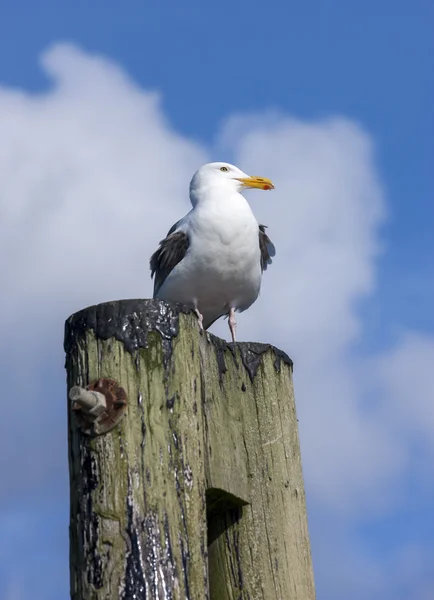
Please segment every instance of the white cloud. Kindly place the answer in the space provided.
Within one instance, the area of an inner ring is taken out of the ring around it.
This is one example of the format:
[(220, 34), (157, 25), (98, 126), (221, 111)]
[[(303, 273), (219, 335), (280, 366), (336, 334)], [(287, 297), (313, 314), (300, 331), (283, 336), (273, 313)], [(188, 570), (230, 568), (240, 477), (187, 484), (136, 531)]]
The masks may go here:
[[(4, 385), (12, 391), (13, 399), (8, 398), (9, 418), (0, 420), (0, 469), (4, 477), (0, 498), (10, 497), (10, 490), (45, 485), (54, 477), (66, 482), (65, 451), (58, 451), (65, 443), (65, 419), (62, 341), (64, 319), (71, 313), (87, 305), (115, 298), (150, 296), (152, 287), (148, 267), (149, 255), (168, 227), (189, 206), (186, 182), (196, 167), (207, 159), (205, 150), (175, 133), (165, 121), (157, 94), (140, 91), (112, 62), (89, 56), (70, 46), (57, 46), (44, 55), (42, 64), (53, 79), (53, 86), (47, 93), (32, 95), (2, 87), (0, 91), (0, 270), (2, 277), (2, 310), (0, 314), (2, 371)], [(16, 446), (24, 431), (26, 443)]]
[(242, 333), (255, 334), (284, 348), (295, 358), (296, 391), (302, 438), (304, 466), (310, 491), (315, 499), (335, 510), (356, 514), (383, 506), (388, 496), (388, 486), (380, 485), (393, 477), (403, 464), (402, 452), (393, 433), (373, 415), (367, 415), (363, 405), (363, 388), (357, 384), (355, 367), (350, 357), (351, 344), (360, 336), (362, 325), (357, 309), (357, 301), (373, 291), (375, 282), (375, 260), (380, 247), (378, 229), (386, 213), (382, 192), (375, 169), (372, 144), (368, 135), (354, 123), (342, 118), (327, 119), (312, 123), (273, 114), (263, 124), (258, 117), (231, 119), (222, 135), (223, 145), (236, 146), (236, 155), (244, 167), (271, 177), (277, 182), (273, 197), (259, 198), (255, 204), (256, 210), (270, 227), (269, 233), (277, 243), (278, 253), (273, 268), (266, 272), (260, 306), (240, 318)]
[(396, 347), (375, 360), (374, 365), (376, 379), (380, 388), (378, 392), (384, 400), (381, 417), (391, 422), (412, 445), (422, 443), (434, 451), (434, 389), (432, 383), (432, 378), (434, 362), (434, 339), (424, 335), (413, 333), (408, 333), (403, 335)]
[(0, 242), (1, 270), (8, 283), (4, 300), (8, 309), (6, 325), (15, 326), (13, 318), (21, 318), (18, 308), (32, 300), (45, 314), (44, 319), (61, 318), (84, 304), (116, 297), (149, 295), (151, 288), (148, 269), (149, 254), (168, 227), (188, 206), (188, 177), (207, 157), (205, 150), (176, 134), (165, 121), (156, 94), (143, 92), (129, 80), (109, 61), (89, 57), (72, 47), (58, 46), (45, 54), (42, 63), (54, 80), (54, 87), (45, 94), (32, 96), (4, 89), (0, 91), (0, 126), (2, 133), (0, 156), (0, 182), (2, 214)]
[[(239, 317), (240, 338), (269, 341), (285, 349), (295, 360), (296, 392), (303, 446), (304, 469), (311, 503), (324, 519), (340, 519), (341, 525), (393, 508), (400, 475), (412, 467), (411, 437), (420, 434), (426, 446), (430, 445), (434, 417), (429, 375), (434, 356), (434, 340), (409, 333), (398, 346), (380, 357), (358, 360), (354, 349), (364, 326), (357, 309), (359, 301), (375, 291), (375, 265), (380, 247), (379, 228), (385, 216), (385, 204), (375, 165), (370, 136), (356, 123), (339, 117), (308, 122), (277, 114), (232, 117), (224, 126), (216, 143), (220, 156), (175, 132), (163, 115), (158, 94), (142, 91), (111, 61), (87, 55), (73, 46), (59, 45), (43, 55), (42, 66), (52, 79), (52, 87), (46, 93), (33, 95), (3, 87), (0, 93), (0, 268), (3, 280), (0, 353), (3, 357), (3, 381), (13, 391), (9, 422), (0, 421), (0, 466), (4, 501), (10, 489), (28, 485), (30, 493), (64, 471), (64, 416), (61, 336), (65, 317), (86, 305), (115, 298), (150, 296), (152, 288), (148, 268), (148, 258), (171, 224), (188, 210), (188, 180), (195, 169), (210, 158), (234, 160), (246, 171), (272, 177), (277, 189), (271, 194), (252, 193), (248, 196), (260, 221), (266, 224), (279, 253), (265, 276), (261, 298), (250, 310)], [(371, 587), (381, 588), (381, 575), (371, 560), (365, 561)], [(213, 329), (227, 337), (227, 325), (224, 321)], [(16, 447), (16, 439), (25, 432), (27, 442)], [(365, 402), (371, 393), (377, 398), (372, 405)], [(31, 473), (24, 482), (20, 473)]]

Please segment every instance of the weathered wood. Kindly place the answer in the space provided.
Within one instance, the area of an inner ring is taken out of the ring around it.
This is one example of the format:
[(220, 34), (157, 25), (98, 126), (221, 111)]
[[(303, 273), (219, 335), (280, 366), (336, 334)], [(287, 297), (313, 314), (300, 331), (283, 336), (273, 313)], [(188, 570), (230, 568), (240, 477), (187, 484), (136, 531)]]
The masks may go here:
[(116, 380), (126, 391), (128, 397), (127, 414), (112, 432), (93, 438), (82, 434), (73, 415), (69, 412), (69, 451), (71, 498), (70, 544), (71, 596), (74, 600), (144, 599), (174, 600), (311, 600), (315, 598), (292, 381), (291, 359), (271, 346), (260, 344), (227, 344), (214, 336), (199, 334), (196, 317), (158, 301), (131, 300), (103, 304), (86, 309), (70, 317), (66, 323), (65, 342), (68, 389), (76, 385), (84, 387), (102, 376)]

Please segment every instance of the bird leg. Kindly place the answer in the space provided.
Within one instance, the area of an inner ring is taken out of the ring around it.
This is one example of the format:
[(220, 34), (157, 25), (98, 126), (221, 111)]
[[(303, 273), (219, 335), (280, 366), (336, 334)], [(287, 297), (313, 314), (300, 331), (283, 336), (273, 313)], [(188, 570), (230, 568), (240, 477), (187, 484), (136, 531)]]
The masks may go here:
[(229, 313), (229, 317), (228, 321), (230, 330), (231, 331), (232, 339), (233, 342), (236, 342), (236, 325), (237, 327), (235, 316), (235, 309), (231, 308)]
[(194, 310), (198, 318), (199, 328), (202, 331), (204, 331), (203, 322), (203, 316), (198, 309), (199, 308), (195, 308)]

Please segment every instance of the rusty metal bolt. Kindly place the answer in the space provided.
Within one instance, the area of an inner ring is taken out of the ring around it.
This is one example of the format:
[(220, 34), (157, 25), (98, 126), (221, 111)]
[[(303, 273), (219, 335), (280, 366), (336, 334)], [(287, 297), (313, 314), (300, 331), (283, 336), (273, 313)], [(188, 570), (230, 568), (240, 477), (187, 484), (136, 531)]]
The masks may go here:
[(90, 435), (100, 435), (109, 431), (114, 428), (126, 412), (127, 400), (127, 396), (125, 391), (116, 381), (105, 378), (101, 378), (84, 388), (75, 386), (70, 389), (69, 395), (77, 424), (83, 433)]
[(69, 397), (73, 404), (73, 410), (82, 410), (95, 419), (105, 411), (106, 407), (106, 400), (104, 395), (98, 392), (88, 390), (75, 385), (69, 392)]

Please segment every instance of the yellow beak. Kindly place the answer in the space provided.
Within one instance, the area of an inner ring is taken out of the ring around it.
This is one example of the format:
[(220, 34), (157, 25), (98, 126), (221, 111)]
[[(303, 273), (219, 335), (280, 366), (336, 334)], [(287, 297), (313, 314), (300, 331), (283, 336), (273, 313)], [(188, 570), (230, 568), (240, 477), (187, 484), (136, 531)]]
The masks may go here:
[(270, 179), (254, 176), (245, 178), (236, 178), (247, 188), (255, 188), (265, 190), (269, 190), (274, 189), (274, 185)]

